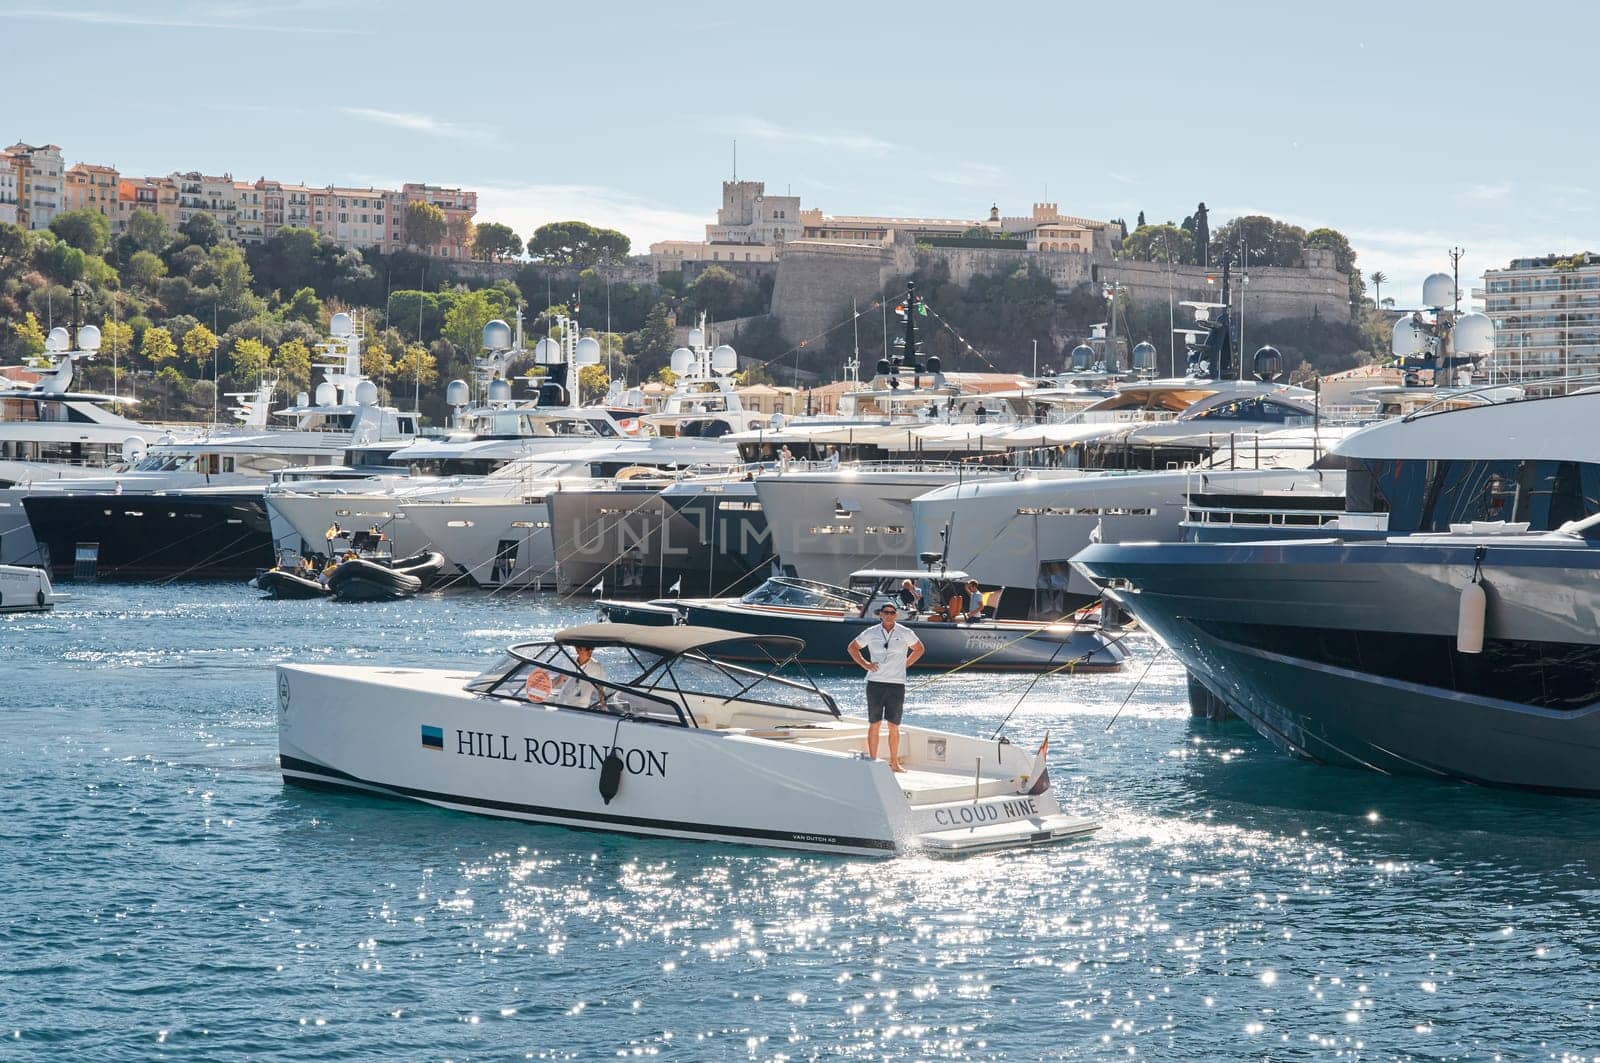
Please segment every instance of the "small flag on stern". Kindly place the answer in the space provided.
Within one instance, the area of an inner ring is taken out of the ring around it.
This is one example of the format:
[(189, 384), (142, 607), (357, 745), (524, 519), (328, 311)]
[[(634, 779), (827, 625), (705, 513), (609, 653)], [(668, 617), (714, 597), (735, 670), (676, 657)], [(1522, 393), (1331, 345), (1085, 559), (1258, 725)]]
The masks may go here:
[(603, 576), (591, 589), (591, 593), (595, 595), (599, 595), (603, 593)]
[(1027, 791), (1027, 795), (1038, 795), (1047, 792), (1050, 785), (1048, 776), (1047, 755), (1049, 736), (1048, 731), (1036, 754), (1030, 774), (1034, 785)]
[(443, 728), (427, 725), (421, 725), (421, 743), (423, 747), (432, 750), (443, 751), (444, 745)]
[(670, 594), (676, 596), (680, 593), (682, 581), (681, 576), (668, 588)]

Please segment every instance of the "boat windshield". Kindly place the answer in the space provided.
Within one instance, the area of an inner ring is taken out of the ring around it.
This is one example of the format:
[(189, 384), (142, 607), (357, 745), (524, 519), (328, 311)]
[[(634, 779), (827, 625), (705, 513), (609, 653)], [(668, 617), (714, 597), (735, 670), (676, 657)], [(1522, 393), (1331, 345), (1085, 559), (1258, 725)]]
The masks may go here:
[(838, 587), (814, 581), (785, 576), (771, 578), (741, 598), (742, 604), (859, 611), (867, 602), (870, 594), (855, 590)]

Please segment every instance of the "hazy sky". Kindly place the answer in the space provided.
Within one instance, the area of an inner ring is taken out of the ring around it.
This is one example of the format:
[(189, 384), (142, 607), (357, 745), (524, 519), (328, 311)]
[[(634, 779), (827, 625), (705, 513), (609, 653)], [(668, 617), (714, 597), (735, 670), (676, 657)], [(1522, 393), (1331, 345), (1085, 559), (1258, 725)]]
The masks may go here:
[(0, 137), (61, 144), (68, 161), (106, 162), (132, 174), (194, 169), (313, 183), (386, 184), (417, 180), (478, 188), (481, 218), (507, 221), (525, 235), (541, 222), (574, 216), (625, 230), (640, 249), (656, 238), (699, 238), (716, 205), (737, 137), (739, 173), (830, 212), (979, 218), (993, 202), (1014, 215), (1046, 196), (1080, 216), (1178, 221), (1204, 199), (1216, 224), (1251, 211), (1346, 232), (1365, 272), (1384, 269), (1401, 304), (1419, 299), (1422, 275), (1448, 267), (1446, 248), (1464, 245), (1463, 288), (1512, 256), (1600, 248), (1593, 194), (1600, 143), (1592, 69), (1600, 5), (1547, 0), (1526, 9), (1475, 3), (1166, 3), (800, 4), (379, 2), (375, 0), (237, 0), (118, 3), (113, 0), (0, 0)]

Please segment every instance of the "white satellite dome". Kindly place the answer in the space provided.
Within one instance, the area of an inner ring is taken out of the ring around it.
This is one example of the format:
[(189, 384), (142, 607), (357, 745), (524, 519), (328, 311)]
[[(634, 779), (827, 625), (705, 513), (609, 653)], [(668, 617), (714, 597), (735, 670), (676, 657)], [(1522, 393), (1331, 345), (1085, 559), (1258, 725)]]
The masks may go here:
[(1428, 276), (1423, 283), (1423, 305), (1430, 308), (1439, 308), (1454, 305), (1456, 288), (1454, 280), (1450, 274), (1435, 273)]
[(1404, 357), (1421, 353), (1427, 348), (1427, 336), (1419, 331), (1410, 316), (1403, 316), (1394, 323), (1391, 348), (1394, 355)]
[(711, 366), (713, 372), (722, 374), (733, 373), (737, 368), (737, 353), (732, 346), (724, 344), (718, 346), (712, 351)]
[(379, 396), (377, 385), (370, 380), (363, 380), (355, 387), (355, 400), (357, 404), (365, 406), (377, 404)]
[(670, 359), (670, 369), (676, 375), (682, 375), (687, 374), (692, 366), (694, 359), (693, 353), (689, 348), (679, 347), (672, 352)]
[(494, 350), (505, 350), (510, 348), (512, 344), (512, 331), (510, 327), (504, 320), (496, 319), (489, 321), (482, 329), (482, 345), (485, 349)]
[(79, 327), (77, 336), (78, 348), (85, 351), (96, 351), (101, 347), (102, 339), (101, 330), (96, 326), (90, 324)]
[(447, 404), (453, 407), (459, 407), (467, 405), (470, 401), (470, 388), (467, 382), (461, 379), (454, 379), (447, 385), (446, 396)]
[(509, 401), (512, 397), (512, 390), (509, 382), (502, 379), (497, 379), (490, 382), (488, 389), (488, 397), (490, 401), (497, 402)]
[(1462, 315), (1456, 320), (1453, 337), (1453, 346), (1456, 353), (1474, 355), (1485, 355), (1493, 352), (1495, 344), (1495, 332), (1492, 320), (1484, 314), (1475, 312)]
[(69, 349), (71, 343), (69, 330), (61, 326), (56, 326), (50, 330), (45, 341), (45, 350), (54, 353), (64, 352)]
[(329, 331), (333, 337), (344, 338), (351, 336), (354, 331), (354, 323), (350, 314), (343, 312), (333, 314), (330, 320)]
[(131, 435), (124, 439), (121, 445), (121, 453), (124, 461), (130, 465), (136, 463), (143, 458), (148, 449), (148, 443), (142, 437)]
[(578, 340), (575, 346), (574, 361), (577, 366), (589, 366), (599, 364), (601, 351), (601, 347), (599, 341), (591, 337), (585, 337)]
[(703, 329), (697, 327), (691, 329), (688, 334), (688, 345), (692, 348), (699, 348), (703, 346), (705, 341), (705, 334)]
[(547, 338), (539, 340), (534, 349), (535, 362), (542, 365), (559, 364), (562, 360), (562, 352), (561, 345), (553, 339)]
[(315, 398), (317, 406), (334, 406), (337, 401), (337, 390), (332, 383), (325, 381), (317, 385), (315, 392)]
[(299, 408), (304, 408), (310, 406), (310, 394), (303, 390), (297, 393), (296, 404)]

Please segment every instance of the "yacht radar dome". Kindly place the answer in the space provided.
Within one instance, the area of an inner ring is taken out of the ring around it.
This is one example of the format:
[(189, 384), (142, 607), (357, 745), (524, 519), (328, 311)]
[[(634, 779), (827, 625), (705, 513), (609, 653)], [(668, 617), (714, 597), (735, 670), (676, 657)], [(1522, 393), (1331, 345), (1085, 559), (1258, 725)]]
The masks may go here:
[(1095, 362), (1095, 353), (1092, 347), (1085, 344), (1078, 344), (1072, 351), (1070, 355), (1070, 366), (1075, 371), (1088, 371)]
[(1427, 338), (1410, 316), (1403, 316), (1394, 323), (1391, 348), (1393, 354), (1399, 357), (1410, 357), (1421, 353), (1427, 349)]
[(488, 386), (488, 397), (491, 402), (506, 402), (512, 399), (512, 390), (509, 382), (502, 379), (497, 379), (490, 382)]
[(1423, 283), (1423, 306), (1436, 309), (1454, 305), (1456, 289), (1454, 281), (1450, 274), (1436, 273), (1428, 276)]
[(101, 329), (91, 324), (82, 326), (78, 329), (77, 338), (78, 349), (90, 352), (98, 351), (102, 342)]
[(482, 330), (482, 345), (485, 349), (497, 351), (509, 350), (512, 345), (512, 332), (510, 327), (504, 320), (494, 319), (487, 323)]
[(711, 362), (712, 372), (720, 374), (726, 374), (734, 372), (737, 368), (737, 355), (735, 350), (732, 346), (724, 344), (718, 346), (712, 351)]
[(337, 404), (337, 389), (332, 383), (325, 381), (317, 385), (315, 392), (316, 405), (324, 407), (333, 406)]
[(1495, 331), (1491, 319), (1482, 313), (1473, 312), (1461, 316), (1456, 320), (1453, 336), (1453, 347), (1458, 354), (1471, 355), (1487, 355), (1493, 352), (1495, 344)]
[(560, 343), (550, 337), (541, 340), (536, 344), (534, 353), (536, 364), (546, 365), (559, 364), (562, 360), (562, 351)]
[(688, 373), (693, 363), (693, 353), (688, 347), (679, 347), (672, 352), (670, 360), (670, 368), (673, 374), (681, 376)]
[(470, 401), (470, 387), (466, 381), (461, 379), (454, 379), (447, 385), (446, 400), (449, 406), (458, 408), (467, 405)]
[(53, 353), (61, 353), (70, 349), (70, 332), (64, 327), (58, 326), (51, 329), (46, 337), (45, 344), (46, 351)]
[(370, 380), (363, 380), (355, 387), (355, 400), (358, 405), (367, 406), (375, 405), (379, 397), (377, 385)]
[(1274, 347), (1268, 345), (1260, 348), (1253, 354), (1253, 373), (1257, 380), (1268, 383), (1275, 382), (1282, 376), (1283, 366), (1283, 359), (1281, 353)]
[(310, 406), (310, 396), (308, 392), (304, 391), (297, 392), (296, 405), (301, 408)]
[(130, 435), (124, 439), (121, 445), (121, 452), (124, 462), (130, 465), (136, 464), (144, 457), (148, 449), (148, 442), (141, 437)]
[(338, 312), (331, 316), (329, 328), (330, 336), (343, 339), (353, 335), (354, 329), (354, 323), (351, 315), (345, 312)]
[(600, 360), (601, 349), (599, 341), (591, 337), (583, 337), (576, 342), (574, 353), (574, 364), (580, 367), (598, 365)]
[(1137, 370), (1154, 370), (1156, 363), (1156, 357), (1157, 353), (1154, 345), (1146, 341), (1142, 341), (1135, 345), (1131, 353), (1133, 368)]
[(688, 334), (688, 345), (692, 348), (699, 348), (703, 346), (705, 341), (705, 334), (703, 329), (697, 327), (690, 330)]

